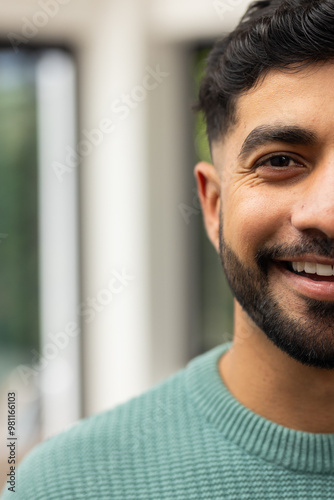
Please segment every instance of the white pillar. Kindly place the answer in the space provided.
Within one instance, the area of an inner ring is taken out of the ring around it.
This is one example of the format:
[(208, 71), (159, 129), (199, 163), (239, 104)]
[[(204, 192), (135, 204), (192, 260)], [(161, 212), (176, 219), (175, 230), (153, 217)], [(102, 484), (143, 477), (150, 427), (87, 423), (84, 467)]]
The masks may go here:
[[(150, 315), (149, 288), (148, 174), (146, 151), (146, 116), (147, 98), (139, 87), (143, 88), (143, 79), (147, 73), (146, 67), (144, 18), (143, 3), (137, 0), (127, 0), (120, 2), (102, 1), (96, 27), (93, 31), (86, 55), (81, 61), (83, 85), (82, 101), (85, 111), (81, 118), (83, 126), (79, 134), (82, 139), (86, 132), (112, 122), (113, 130), (96, 136), (96, 144), (81, 166), (82, 182), (82, 221), (84, 285), (82, 299), (83, 323), (85, 343), (84, 354), (85, 413), (90, 414), (105, 410), (143, 391), (149, 386)], [(108, 292), (108, 285), (114, 273), (123, 273), (134, 278), (128, 280), (119, 293)], [(130, 98), (131, 104), (124, 103)]]
[(77, 175), (75, 170), (62, 181), (56, 174), (55, 161), (62, 162), (67, 147), (75, 147), (75, 70), (72, 58), (60, 51), (49, 51), (42, 56), (37, 65), (37, 92), (39, 152), (39, 232), (40, 316), (41, 342), (39, 358), (33, 361), (40, 363), (40, 375), (42, 410), (42, 435), (45, 437), (61, 431), (80, 417), (79, 340), (79, 325), (77, 311), (79, 300), (78, 271), (78, 252), (77, 233), (78, 229), (77, 210)]

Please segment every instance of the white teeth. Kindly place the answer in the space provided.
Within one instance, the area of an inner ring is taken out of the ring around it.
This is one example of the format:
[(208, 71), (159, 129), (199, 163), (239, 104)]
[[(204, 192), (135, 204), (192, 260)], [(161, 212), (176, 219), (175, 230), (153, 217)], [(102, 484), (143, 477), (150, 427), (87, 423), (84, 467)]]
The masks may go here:
[(305, 262), (305, 271), (306, 273), (310, 273), (312, 274), (316, 273), (316, 263), (310, 262)]
[(317, 264), (316, 267), (316, 273), (321, 276), (330, 276), (334, 274), (333, 271), (333, 266), (320, 264)]
[(316, 274), (320, 276), (330, 276), (334, 275), (334, 266), (321, 264), (312, 262), (292, 262), (292, 267), (294, 271), (301, 272), (305, 271), (306, 273), (311, 274)]
[(297, 262), (297, 271), (299, 272), (303, 272), (305, 268), (305, 263), (301, 262)]

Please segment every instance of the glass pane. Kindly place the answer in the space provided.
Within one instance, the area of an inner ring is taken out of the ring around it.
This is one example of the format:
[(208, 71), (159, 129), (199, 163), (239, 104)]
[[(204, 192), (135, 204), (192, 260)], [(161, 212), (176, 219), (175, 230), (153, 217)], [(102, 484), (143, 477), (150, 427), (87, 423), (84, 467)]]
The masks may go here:
[[(64, 325), (63, 316), (74, 310), (78, 301), (75, 294), (77, 290), (76, 274), (71, 265), (76, 257), (76, 219), (75, 178), (67, 182), (66, 188), (60, 185), (50, 164), (63, 153), (67, 144), (72, 141), (74, 146), (75, 94), (75, 70), (72, 56), (64, 49), (44, 48), (17, 51), (0, 49), (0, 176), (0, 276), (0, 408), (0, 438), (5, 444), (8, 434), (7, 394), (12, 391), (16, 392), (16, 421), (15, 430), (17, 438), (16, 465), (29, 449), (43, 439), (52, 421), (65, 426), (76, 420), (79, 410), (78, 381), (79, 377), (78, 342), (73, 341), (67, 352), (63, 349), (53, 364), (45, 351), (50, 334), (62, 331), (50, 321), (50, 317)], [(59, 367), (62, 360), (73, 368), (72, 382), (74, 389), (69, 390), (70, 404), (56, 404), (69, 386), (70, 375), (59, 388)], [(3, 446), (0, 452), (0, 492), (7, 479), (6, 475), (9, 471), (7, 447)], [(50, 260), (59, 263), (62, 275), (48, 272)], [(53, 291), (60, 288), (60, 297), (65, 297), (62, 303)], [(56, 288), (65, 276), (67, 286)], [(65, 271), (61, 264), (72, 257)], [(65, 260), (59, 258), (60, 248), (65, 255)], [(55, 380), (57, 387), (55, 392), (50, 380)], [(56, 409), (52, 414), (50, 400)], [(59, 229), (66, 238), (59, 238)]]
[[(1, 49), (0, 54), (0, 182), (0, 298), (1, 302), (0, 315), (0, 400), (1, 414), (0, 427), (4, 440), (7, 435), (7, 391), (13, 389), (17, 390), (18, 407), (20, 413), (17, 417), (20, 437), (19, 452), (23, 452), (38, 440), (39, 393), (32, 378), (26, 381), (17, 370), (18, 365), (31, 364), (34, 354), (39, 348), (38, 285), (38, 257), (37, 178), (37, 152), (35, 84), (35, 53), (16, 53), (12, 50)], [(4, 473), (8, 471), (6, 448), (2, 447), (0, 454), (0, 468)]]
[[(201, 276), (200, 280), (201, 326), (200, 330), (201, 334), (200, 342), (202, 351), (208, 350), (222, 343), (232, 339), (233, 327), (233, 297), (223, 272), (220, 260), (213, 246), (208, 239), (201, 219), (198, 228), (198, 236), (200, 240), (200, 260), (199, 264)], [(203, 160), (211, 162), (210, 150), (206, 134), (206, 128), (202, 112), (196, 115), (195, 128), (195, 135), (196, 161)], [(212, 47), (196, 50), (194, 59), (195, 93), (197, 99), (199, 86), (203, 76), (207, 55)]]

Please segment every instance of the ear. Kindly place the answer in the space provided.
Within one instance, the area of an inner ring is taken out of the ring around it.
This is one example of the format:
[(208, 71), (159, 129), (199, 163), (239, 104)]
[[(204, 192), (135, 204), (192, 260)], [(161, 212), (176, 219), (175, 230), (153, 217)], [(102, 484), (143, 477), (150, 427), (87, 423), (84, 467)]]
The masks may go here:
[(220, 211), (220, 181), (219, 176), (214, 166), (206, 162), (200, 162), (195, 166), (194, 173), (197, 184), (197, 189), (202, 209), (205, 227), (209, 238), (219, 254), (219, 233)]

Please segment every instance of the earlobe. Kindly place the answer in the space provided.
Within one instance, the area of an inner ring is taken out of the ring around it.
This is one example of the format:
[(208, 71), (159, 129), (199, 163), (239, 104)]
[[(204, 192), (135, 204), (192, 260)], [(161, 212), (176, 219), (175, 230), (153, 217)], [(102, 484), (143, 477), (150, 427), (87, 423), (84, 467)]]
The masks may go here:
[(212, 165), (206, 162), (200, 162), (195, 166), (194, 173), (196, 180), (198, 193), (202, 209), (204, 222), (207, 233), (210, 240), (218, 252), (219, 250), (219, 233), (220, 211), (220, 180), (216, 168)]

